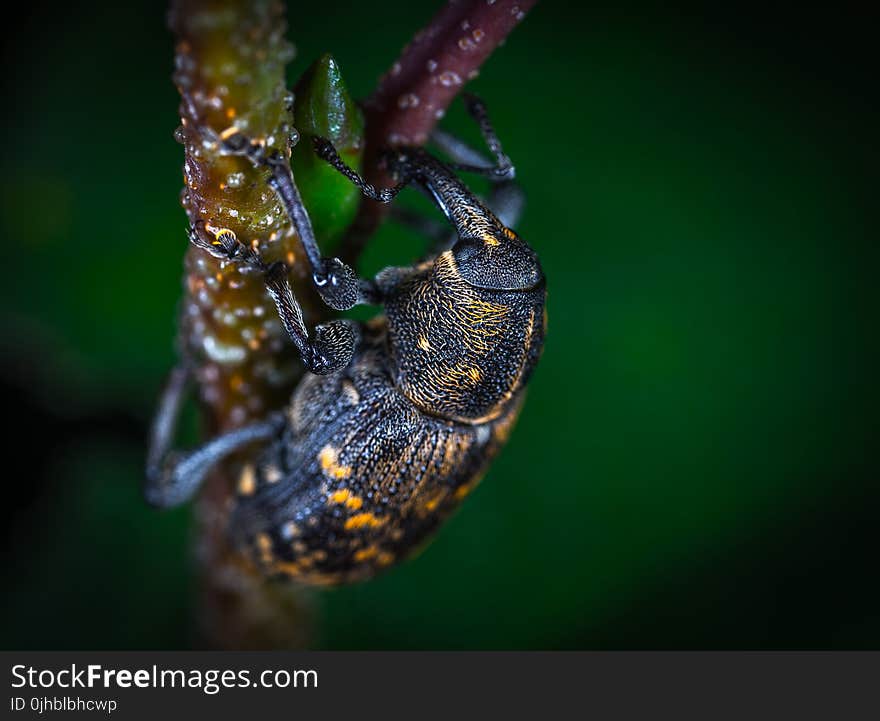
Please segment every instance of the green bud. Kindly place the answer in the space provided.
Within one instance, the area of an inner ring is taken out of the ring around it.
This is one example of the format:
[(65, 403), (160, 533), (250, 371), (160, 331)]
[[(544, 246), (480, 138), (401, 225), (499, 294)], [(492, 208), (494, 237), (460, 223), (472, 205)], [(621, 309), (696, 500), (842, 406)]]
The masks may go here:
[(294, 123), (302, 138), (292, 153), (292, 165), (298, 187), (311, 217), (317, 238), (324, 252), (329, 252), (354, 219), (360, 200), (360, 193), (350, 182), (315, 154), (311, 142), (311, 137), (317, 135), (327, 138), (334, 144), (343, 160), (356, 170), (360, 169), (364, 143), (364, 126), (362, 114), (345, 86), (337, 64), (329, 54), (324, 54), (306, 71), (295, 88)]

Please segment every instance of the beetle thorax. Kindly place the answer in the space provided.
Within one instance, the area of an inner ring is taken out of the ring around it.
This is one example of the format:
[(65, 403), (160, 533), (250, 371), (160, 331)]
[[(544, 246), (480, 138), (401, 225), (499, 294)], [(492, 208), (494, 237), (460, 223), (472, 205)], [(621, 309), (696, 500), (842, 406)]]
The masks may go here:
[(448, 251), (437, 257), (433, 264), (423, 266), (402, 282), (386, 302), (393, 369), (399, 389), (422, 411), (452, 420), (473, 423), (491, 420), (501, 414), (522, 387), (534, 364), (542, 335), (543, 291), (528, 294), (486, 290), (472, 287), (461, 278), (452, 253)]

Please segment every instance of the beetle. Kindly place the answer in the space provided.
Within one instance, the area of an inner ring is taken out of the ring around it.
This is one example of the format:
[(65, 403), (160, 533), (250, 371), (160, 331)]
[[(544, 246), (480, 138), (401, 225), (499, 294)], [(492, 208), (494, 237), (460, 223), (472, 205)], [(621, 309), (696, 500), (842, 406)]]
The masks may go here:
[[(185, 364), (174, 371), (161, 400), (151, 432), (145, 496), (154, 507), (181, 505), (194, 495), (213, 466), (232, 453), (258, 444), (259, 451), (241, 470), (227, 527), (233, 543), (268, 575), (320, 586), (362, 581), (405, 558), (421, 545), (475, 486), (505, 442), (521, 408), (525, 388), (542, 351), (546, 324), (546, 281), (537, 255), (511, 228), (521, 202), (513, 187), (513, 165), (504, 153), (481, 101), (467, 94), (465, 102), (495, 160), (492, 164), (453, 136), (437, 131), (433, 140), (455, 162), (445, 162), (420, 147), (395, 147), (384, 152), (383, 161), (397, 185), (378, 190), (343, 162), (329, 140), (313, 138), (316, 153), (354, 183), (366, 197), (388, 204), (408, 184), (421, 189), (435, 202), (455, 231), (451, 242), (412, 267), (387, 267), (371, 280), (360, 279), (342, 260), (322, 257), (287, 160), (276, 151), (267, 155), (262, 145), (233, 128), (216, 136), (223, 152), (247, 157), (254, 165), (271, 168), (270, 184), (299, 232), (319, 295), (328, 306), (341, 311), (361, 303), (381, 305), (385, 312), (364, 323), (339, 319), (308, 330), (283, 263), (265, 264), (252, 247), (239, 241), (233, 232), (199, 222), (189, 229), (190, 242), (212, 255), (261, 274), (287, 332), (307, 368), (285, 409), (253, 424), (225, 433), (184, 455), (170, 452), (187, 372)], [(454, 171), (476, 172), (498, 181), (488, 207), (468, 189)]]

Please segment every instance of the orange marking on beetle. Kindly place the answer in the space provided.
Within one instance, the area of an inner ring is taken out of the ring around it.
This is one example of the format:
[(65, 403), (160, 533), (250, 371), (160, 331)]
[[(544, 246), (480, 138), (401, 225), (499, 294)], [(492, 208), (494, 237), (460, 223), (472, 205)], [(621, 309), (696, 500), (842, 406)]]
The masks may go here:
[(338, 459), (339, 450), (327, 444), (320, 452), (318, 458), (322, 469), (327, 477), (339, 480), (347, 478), (351, 475), (352, 469), (348, 466), (340, 465)]
[(377, 517), (371, 512), (363, 512), (350, 517), (346, 521), (344, 527), (346, 531), (360, 529), (365, 527), (372, 528), (382, 525), (386, 520)]
[(338, 573), (322, 573), (313, 571), (304, 576), (302, 580), (311, 585), (316, 586), (331, 586), (339, 584), (342, 582), (344, 577)]
[(473, 489), (476, 484), (475, 482), (465, 484), (456, 489), (454, 496), (455, 500), (461, 500), (467, 496)]
[(485, 244), (491, 246), (496, 246), (500, 245), (500, 241), (492, 234), (485, 234), (482, 239)]
[(378, 554), (378, 550), (376, 546), (371, 546), (358, 550), (353, 556), (353, 560), (356, 562), (361, 562), (372, 558)]
[(385, 566), (389, 565), (394, 562), (395, 558), (394, 554), (390, 552), (386, 551), (381, 551), (378, 555), (376, 561), (378, 565)]
[(357, 510), (361, 508), (363, 504), (363, 499), (357, 496), (351, 495), (347, 500), (345, 504), (348, 509)]
[(256, 476), (254, 467), (248, 463), (243, 468), (239, 477), (237, 488), (239, 495), (246, 496), (253, 495), (256, 489)]
[(429, 512), (433, 512), (439, 505), (443, 498), (445, 494), (441, 492), (435, 495), (435, 496), (425, 503), (425, 509)]
[(273, 556), (271, 539), (268, 534), (263, 533), (259, 533), (255, 539), (259, 550), (262, 562), (267, 564), (272, 562)]
[(278, 561), (272, 565), (271, 570), (277, 573), (292, 576), (296, 576), (300, 574), (302, 570), (300, 566), (297, 562), (286, 562)]
[(350, 491), (347, 489), (343, 489), (334, 492), (329, 498), (329, 502), (339, 504), (346, 502), (350, 495)]
[(351, 405), (357, 405), (360, 400), (360, 394), (354, 384), (349, 379), (344, 379), (341, 385), (341, 390), (342, 394)]

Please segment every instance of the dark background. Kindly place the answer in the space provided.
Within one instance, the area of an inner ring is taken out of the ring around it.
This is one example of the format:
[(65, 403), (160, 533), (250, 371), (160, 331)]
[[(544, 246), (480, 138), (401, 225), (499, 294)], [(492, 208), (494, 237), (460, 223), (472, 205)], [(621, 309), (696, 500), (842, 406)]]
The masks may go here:
[[(365, 585), (314, 594), (320, 614), (315, 646), (326, 648), (873, 648), (880, 646), (880, 583), (878, 577), (876, 226), (878, 151), (870, 22), (842, 10), (772, 16), (758, 9), (669, 11), (633, 5), (610, 11), (545, 1), (535, 9), (471, 85), (487, 102), (530, 201), (519, 230), (540, 253), (549, 282), (549, 336), (520, 424), (483, 484), (420, 557)], [(139, 496), (145, 431), (162, 378), (174, 361), (175, 306), (180, 295), (185, 216), (178, 204), (183, 153), (171, 134), (177, 124), (171, 40), (159, 2), (115, 5), (30, 5), (26, 16), (7, 20), (3, 52), (2, 267), (2, 375), (5, 415), (1, 641), (6, 648), (179, 648), (190, 644), (191, 584), (188, 509), (160, 514), (146, 508)], [(412, 33), (429, 19), (435, 2), (299, 3), (290, 12), (290, 36), (298, 48), (291, 81), (321, 52), (333, 52), (354, 94), (366, 95)], [(364, 271), (413, 259), (420, 250), (401, 232), (386, 227), (364, 260)], [(450, 113), (445, 127), (476, 137), (460, 109)]]

